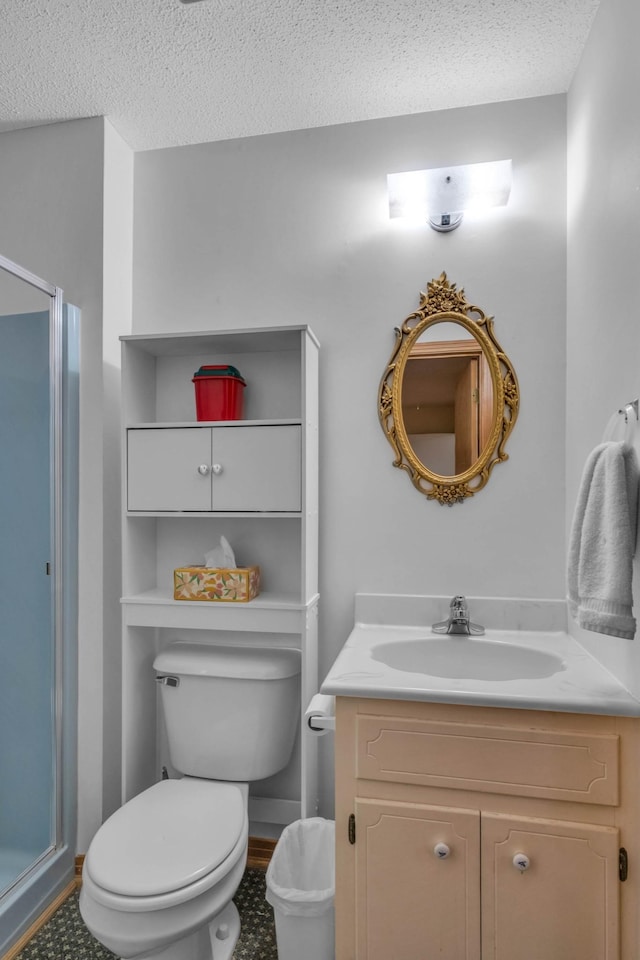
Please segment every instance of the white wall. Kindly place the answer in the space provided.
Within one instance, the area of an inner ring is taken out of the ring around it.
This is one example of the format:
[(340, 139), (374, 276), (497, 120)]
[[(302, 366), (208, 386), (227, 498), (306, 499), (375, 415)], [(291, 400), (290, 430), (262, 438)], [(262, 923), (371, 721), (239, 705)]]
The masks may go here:
[(121, 803), (121, 594), (121, 495), (120, 472), (121, 428), (121, 354), (119, 337), (131, 332), (133, 213), (133, 153), (107, 121), (105, 127), (103, 263), (103, 453), (105, 468), (105, 480), (103, 492), (103, 641), (102, 660), (103, 711), (102, 748), (103, 755), (102, 818), (106, 819)]
[[(308, 322), (321, 341), (321, 456), (320, 673), (326, 673), (352, 626), (355, 591), (445, 594), (457, 593), (555, 598), (564, 596), (565, 170), (565, 97), (559, 96), (143, 153), (135, 155), (134, 333)], [(507, 448), (512, 459), (496, 468), (487, 488), (464, 505), (448, 508), (427, 501), (392, 464), (393, 454), (377, 420), (377, 390), (394, 342), (393, 328), (417, 307), (419, 291), (443, 270), (495, 319), (497, 336), (516, 367), (522, 393), (521, 416)], [(424, 227), (408, 229), (386, 218), (386, 176), (387, 172), (512, 157), (515, 180), (510, 205), (445, 236)], [(326, 766), (326, 797), (329, 802), (332, 775)]]
[[(601, 439), (609, 417), (616, 409), (640, 395), (640, 338), (638, 257), (640, 252), (640, 122), (638, 100), (640, 88), (640, 60), (637, 53), (637, 38), (640, 33), (640, 6), (636, 0), (603, 0), (568, 97), (568, 234), (567, 399), (567, 524), (571, 521), (580, 477), (586, 456)], [(589, 633), (574, 626), (575, 635), (636, 694), (640, 697), (640, 636), (631, 642)], [(636, 557), (633, 583), (637, 597), (640, 589), (640, 565)]]
[(111, 772), (119, 772), (118, 715), (113, 713), (113, 701), (120, 684), (113, 652), (119, 649), (118, 570), (119, 559), (117, 498), (119, 487), (118, 466), (110, 440), (118, 423), (117, 382), (106, 367), (103, 375), (102, 357), (118, 364), (117, 333), (127, 333), (130, 325), (132, 153), (103, 117), (42, 126), (0, 134), (0, 253), (64, 289), (65, 299), (81, 308), (79, 560), (78, 835), (77, 850), (83, 852), (112, 802)]
[(94, 119), (32, 128), (0, 134), (0, 249), (3, 254), (64, 289), (65, 299), (81, 308), (80, 454), (81, 462), (79, 517), (79, 688), (78, 735), (79, 821), (99, 822), (101, 811), (102, 767), (102, 516), (101, 507), (103, 477), (101, 396), (102, 392), (102, 220), (104, 120)]

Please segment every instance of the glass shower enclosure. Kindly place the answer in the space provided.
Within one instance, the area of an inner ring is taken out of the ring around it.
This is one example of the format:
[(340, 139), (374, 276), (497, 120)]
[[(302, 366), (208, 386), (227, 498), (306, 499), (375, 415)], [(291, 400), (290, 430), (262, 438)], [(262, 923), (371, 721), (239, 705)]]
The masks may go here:
[(64, 304), (61, 290), (0, 256), (0, 955), (13, 945), (43, 909), (73, 879), (75, 810), (75, 650), (76, 624), (78, 385), (78, 311)]

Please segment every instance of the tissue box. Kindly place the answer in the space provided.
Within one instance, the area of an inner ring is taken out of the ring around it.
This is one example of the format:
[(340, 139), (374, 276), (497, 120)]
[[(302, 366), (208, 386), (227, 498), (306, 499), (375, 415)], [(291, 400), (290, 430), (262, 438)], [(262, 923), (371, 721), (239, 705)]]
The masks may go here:
[(174, 600), (247, 602), (258, 596), (260, 585), (260, 568), (256, 566), (242, 568), (228, 569), (199, 566), (192, 566), (174, 569)]

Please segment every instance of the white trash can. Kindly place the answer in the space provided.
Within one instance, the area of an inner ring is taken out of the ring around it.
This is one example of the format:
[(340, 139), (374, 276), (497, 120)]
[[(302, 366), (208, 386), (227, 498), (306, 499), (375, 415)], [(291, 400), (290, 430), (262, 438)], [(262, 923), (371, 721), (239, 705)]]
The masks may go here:
[(266, 872), (266, 899), (274, 907), (278, 960), (335, 960), (335, 931), (334, 908), (335, 884), (335, 821), (320, 818), (311, 818), (296, 821), (284, 828)]

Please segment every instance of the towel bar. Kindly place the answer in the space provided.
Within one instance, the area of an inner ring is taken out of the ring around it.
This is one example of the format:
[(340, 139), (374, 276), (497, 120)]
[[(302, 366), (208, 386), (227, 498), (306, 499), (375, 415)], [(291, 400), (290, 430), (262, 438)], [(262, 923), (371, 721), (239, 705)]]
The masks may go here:
[(640, 401), (637, 397), (636, 399), (627, 403), (624, 408), (618, 409), (618, 414), (624, 414), (625, 420), (627, 424), (633, 413), (633, 416), (637, 422), (639, 419), (639, 405)]
[(624, 444), (628, 447), (633, 446), (636, 432), (636, 427), (640, 419), (639, 412), (640, 400), (636, 398), (617, 410), (611, 417), (604, 432), (603, 438), (603, 442), (613, 440), (620, 415), (624, 415), (625, 429)]

